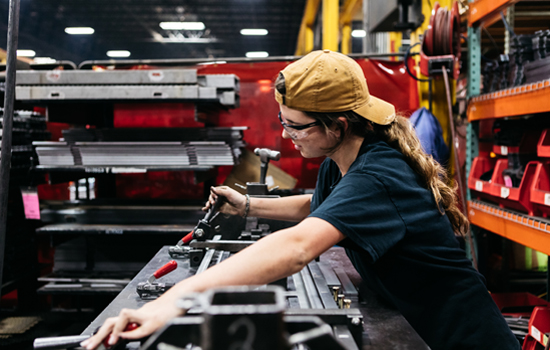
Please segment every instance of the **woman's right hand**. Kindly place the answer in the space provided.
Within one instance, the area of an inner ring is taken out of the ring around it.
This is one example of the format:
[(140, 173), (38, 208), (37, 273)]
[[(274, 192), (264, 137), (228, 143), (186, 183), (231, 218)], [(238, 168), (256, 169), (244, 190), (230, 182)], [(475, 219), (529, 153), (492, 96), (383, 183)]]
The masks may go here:
[(217, 187), (211, 187), (210, 195), (205, 205), (202, 209), (204, 211), (208, 211), (215, 203), (219, 196), (223, 196), (226, 200), (221, 206), (219, 210), (222, 213), (231, 215), (242, 216), (245, 214), (246, 202), (247, 200), (245, 196), (227, 186), (219, 186)]
[[(175, 306), (173, 300), (164, 300), (158, 299), (148, 303), (139, 309), (135, 310), (129, 309), (123, 309), (117, 317), (112, 317), (107, 319), (95, 335), (80, 344), (88, 350), (95, 349), (107, 338), (109, 345), (115, 345), (120, 339), (131, 340), (137, 340), (156, 332), (170, 320), (175, 317), (182, 315), (183, 311), (179, 308)], [(133, 330), (125, 331), (126, 326), (131, 323), (136, 323), (140, 326)]]

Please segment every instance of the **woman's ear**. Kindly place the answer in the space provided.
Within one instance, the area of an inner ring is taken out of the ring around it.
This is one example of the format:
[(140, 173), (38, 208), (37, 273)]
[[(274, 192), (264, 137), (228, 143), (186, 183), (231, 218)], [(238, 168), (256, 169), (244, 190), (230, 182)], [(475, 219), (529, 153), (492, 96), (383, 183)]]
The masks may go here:
[(342, 128), (344, 132), (346, 132), (348, 128), (349, 124), (348, 125), (348, 121), (345, 117), (341, 116), (342, 117), (338, 117), (338, 119), (343, 127), (344, 128)]
[(329, 128), (330, 132), (332, 133), (338, 138), (342, 137), (341, 133), (345, 134), (349, 126), (348, 120), (345, 117), (341, 116), (342, 117), (338, 117), (337, 122), (332, 123), (332, 124)]

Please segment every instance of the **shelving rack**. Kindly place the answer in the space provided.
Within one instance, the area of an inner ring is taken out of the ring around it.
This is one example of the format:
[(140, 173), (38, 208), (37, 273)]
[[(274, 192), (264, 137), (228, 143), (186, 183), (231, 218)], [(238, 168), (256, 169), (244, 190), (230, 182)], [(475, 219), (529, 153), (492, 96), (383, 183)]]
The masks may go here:
[[(466, 171), (469, 176), (473, 159), (478, 154), (477, 121), (546, 112), (550, 112), (550, 80), (515, 87), (504, 90), (481, 95), (479, 86), (481, 62), (480, 34), (482, 27), (494, 22), (501, 11), (519, 1), (517, 0), (477, 0), (469, 4), (470, 10), (468, 21), (469, 67), (469, 82), (468, 93), (469, 101), (467, 113), (469, 123), (468, 127), (467, 158)], [(541, 217), (531, 216), (477, 200), (472, 199), (469, 192), (468, 197), (468, 213), (471, 224), (543, 253), (550, 255), (550, 220)], [(547, 277), (547, 291), (549, 286)]]
[[(137, 272), (137, 268), (155, 245), (175, 242), (189, 232), (203, 215), (201, 209), (203, 201), (190, 198), (167, 200), (151, 197), (146, 204), (138, 198), (117, 198), (116, 177), (153, 172), (193, 172), (197, 181), (213, 181), (217, 167), (237, 165), (242, 148), (246, 145), (242, 138), (245, 127), (214, 127), (205, 114), (217, 115), (219, 111), (239, 107), (240, 79), (234, 74), (199, 74), (196, 68), (168, 68), (164, 69), (132, 70), (125, 69), (100, 71), (80, 70), (33, 70), (17, 72), (17, 101), (24, 105), (46, 107), (51, 122), (67, 122), (78, 127), (63, 131), (63, 141), (37, 142), (33, 144), (40, 165), (35, 165), (31, 170), (40, 176), (46, 174), (57, 183), (96, 177), (101, 186), (99, 198), (91, 197), (88, 185), (86, 198), (79, 198), (77, 184), (75, 200), (54, 201), (41, 201), (42, 226), (36, 229), (36, 234), (49, 237), (50, 244), (56, 247), (51, 278), (92, 278), (105, 277), (124, 280)], [(123, 282), (113, 287), (97, 286), (92, 288), (53, 281), (37, 291), (42, 294), (91, 295), (118, 293), (124, 286)], [(139, 121), (148, 117), (157, 120), (160, 116), (187, 119), (176, 127), (140, 125)], [(119, 119), (131, 119), (131, 127), (115, 125), (117, 110)], [(135, 119), (128, 117), (136, 112), (133, 106), (144, 107), (145, 112)]]

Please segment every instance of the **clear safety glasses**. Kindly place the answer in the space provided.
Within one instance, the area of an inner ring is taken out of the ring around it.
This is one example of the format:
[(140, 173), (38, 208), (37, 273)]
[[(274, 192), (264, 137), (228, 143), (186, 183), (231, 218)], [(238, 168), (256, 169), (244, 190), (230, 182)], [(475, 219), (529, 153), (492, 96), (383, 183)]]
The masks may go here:
[(289, 135), (293, 140), (297, 140), (302, 139), (308, 136), (308, 131), (307, 133), (306, 129), (323, 124), (319, 121), (313, 122), (308, 124), (300, 125), (290, 125), (284, 122), (281, 115), (281, 112), (279, 112), (278, 117), (280, 121), (280, 122), (284, 129)]

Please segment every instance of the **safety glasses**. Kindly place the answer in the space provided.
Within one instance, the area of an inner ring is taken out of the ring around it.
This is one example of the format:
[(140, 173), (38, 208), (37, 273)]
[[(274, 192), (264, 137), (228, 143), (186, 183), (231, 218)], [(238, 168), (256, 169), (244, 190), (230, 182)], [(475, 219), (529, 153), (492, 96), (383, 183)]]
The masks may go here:
[(284, 129), (289, 135), (293, 140), (301, 139), (305, 138), (308, 134), (308, 132), (304, 130), (312, 127), (321, 125), (323, 124), (319, 121), (301, 125), (290, 125), (284, 122), (282, 118), (281, 112), (279, 112), (278, 115), (280, 122)]

